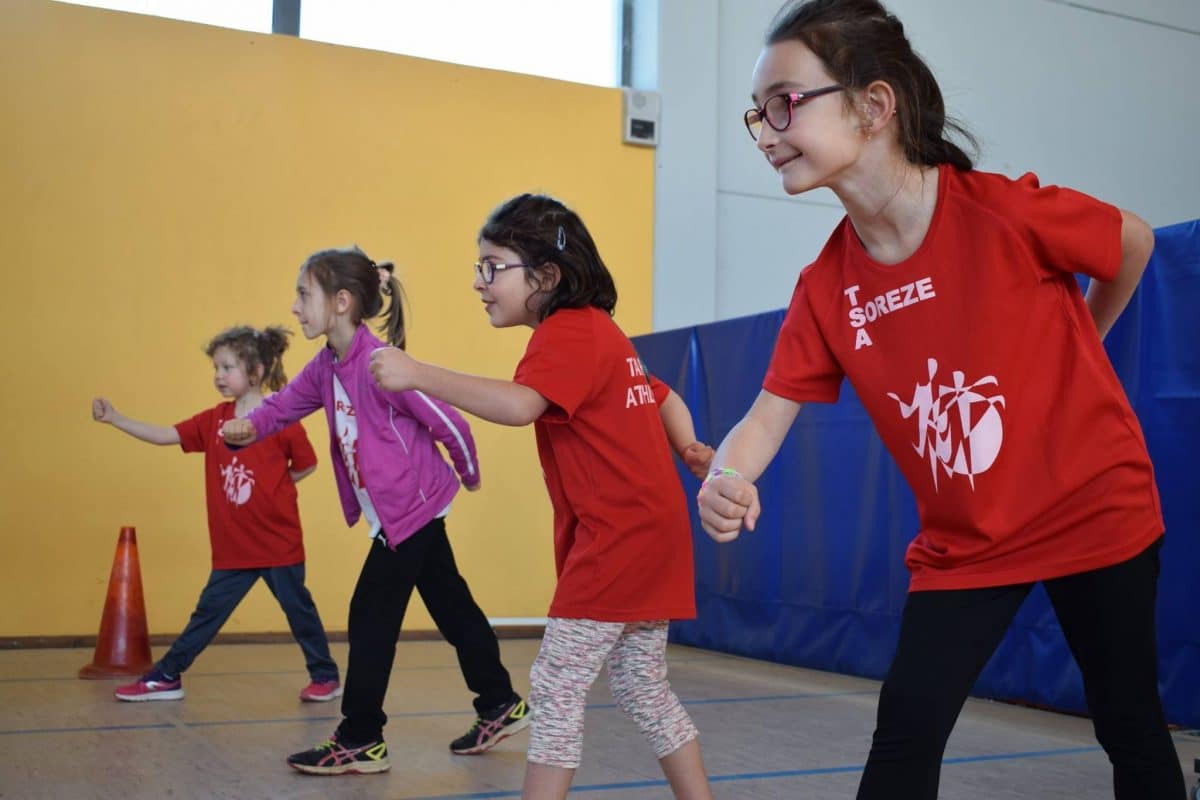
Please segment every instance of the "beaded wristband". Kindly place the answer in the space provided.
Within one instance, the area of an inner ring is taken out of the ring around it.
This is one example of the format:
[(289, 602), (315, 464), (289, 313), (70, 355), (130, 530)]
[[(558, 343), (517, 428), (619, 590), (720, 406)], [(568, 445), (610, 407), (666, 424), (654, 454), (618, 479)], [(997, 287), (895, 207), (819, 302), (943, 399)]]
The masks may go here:
[(740, 472), (735, 469), (726, 467), (712, 469), (702, 483), (700, 487), (701, 492), (710, 482), (716, 478), (725, 476), (744, 479)]

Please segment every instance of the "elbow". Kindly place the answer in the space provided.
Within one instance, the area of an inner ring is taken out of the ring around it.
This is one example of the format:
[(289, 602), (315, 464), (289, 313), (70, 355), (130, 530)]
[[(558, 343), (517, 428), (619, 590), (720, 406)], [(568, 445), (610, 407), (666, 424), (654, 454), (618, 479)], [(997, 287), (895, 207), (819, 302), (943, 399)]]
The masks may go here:
[(525, 408), (518, 408), (513, 410), (505, 424), (514, 427), (524, 427), (529, 425), (536, 421), (541, 413), (535, 413), (533, 410)]
[(1127, 258), (1128, 262), (1138, 267), (1139, 273), (1148, 261), (1153, 251), (1155, 242), (1154, 232), (1150, 225), (1136, 215), (1122, 210), (1123, 221), (1122, 228), (1122, 248)]
[(520, 387), (520, 390), (512, 394), (508, 406), (507, 418), (503, 423), (516, 427), (522, 427), (532, 424), (544, 414), (549, 405), (548, 401), (539, 393), (526, 387)]
[(510, 407), (508, 418), (505, 423), (514, 427), (522, 427), (530, 425), (538, 419), (545, 411), (544, 401), (540, 405), (523, 399), (519, 402), (515, 403)]

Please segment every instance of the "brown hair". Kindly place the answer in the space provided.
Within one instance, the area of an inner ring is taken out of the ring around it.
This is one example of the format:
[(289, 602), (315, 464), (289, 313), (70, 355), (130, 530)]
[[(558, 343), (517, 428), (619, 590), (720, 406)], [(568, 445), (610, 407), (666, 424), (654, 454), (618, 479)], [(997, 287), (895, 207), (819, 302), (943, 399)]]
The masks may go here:
[(262, 373), (261, 384), (276, 392), (287, 384), (287, 378), (282, 366), (281, 358), (289, 343), (290, 331), (278, 326), (267, 327), (261, 331), (249, 326), (235, 326), (219, 333), (210, 340), (205, 349), (205, 354), (211, 358), (220, 347), (228, 347), (239, 360), (249, 375), (255, 376), (261, 367)]
[[(406, 340), (403, 287), (392, 273), (392, 263), (377, 264), (356, 246), (351, 248), (322, 250), (311, 255), (301, 267), (301, 274), (309, 273), (327, 296), (331, 297), (341, 290), (346, 290), (355, 300), (353, 322), (357, 325), (365, 319), (383, 315), (385, 320), (378, 328), (390, 345), (405, 350)], [(385, 269), (388, 273), (386, 289), (381, 290), (379, 269)], [(383, 308), (384, 293), (391, 299), (387, 307)]]
[[(794, 0), (781, 8), (768, 28), (765, 40), (767, 46), (790, 40), (800, 41), (822, 61), (831, 76), (848, 90), (862, 90), (875, 81), (883, 81), (891, 86), (896, 95), (899, 141), (908, 162), (929, 167), (945, 162), (961, 170), (973, 169), (973, 158), (946, 137), (947, 131), (960, 137), (974, 153), (978, 153), (978, 142), (962, 124), (947, 117), (940, 87), (927, 65), (912, 49), (900, 21), (876, 0)], [(848, 91), (845, 102), (852, 107), (853, 100)]]
[(527, 280), (531, 286), (540, 285), (542, 277), (555, 265), (559, 268), (559, 281), (553, 289), (533, 295), (542, 299), (535, 311), (540, 322), (559, 309), (593, 306), (612, 314), (617, 301), (617, 292), (611, 274), (601, 258), (592, 237), (578, 215), (556, 199), (547, 195), (526, 193), (507, 200), (491, 213), (479, 233), (479, 238), (512, 250), (519, 255), (528, 268)]

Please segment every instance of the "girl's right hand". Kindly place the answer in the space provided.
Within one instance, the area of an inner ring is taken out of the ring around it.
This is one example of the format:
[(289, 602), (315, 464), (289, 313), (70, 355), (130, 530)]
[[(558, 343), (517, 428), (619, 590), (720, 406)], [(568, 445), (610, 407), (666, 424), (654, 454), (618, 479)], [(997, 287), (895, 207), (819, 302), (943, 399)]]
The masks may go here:
[(253, 423), (248, 419), (233, 419), (224, 423), (220, 432), (227, 443), (235, 446), (239, 446), (251, 444), (256, 440), (257, 436)]
[(98, 422), (111, 424), (117, 413), (112, 405), (106, 398), (98, 397), (93, 400), (92, 405), (92, 409), (93, 419)]
[(714, 476), (703, 485), (697, 497), (698, 507), (702, 526), (712, 539), (720, 543), (731, 541), (738, 537), (743, 526), (750, 531), (754, 531), (761, 509), (756, 486), (739, 476), (722, 474)]

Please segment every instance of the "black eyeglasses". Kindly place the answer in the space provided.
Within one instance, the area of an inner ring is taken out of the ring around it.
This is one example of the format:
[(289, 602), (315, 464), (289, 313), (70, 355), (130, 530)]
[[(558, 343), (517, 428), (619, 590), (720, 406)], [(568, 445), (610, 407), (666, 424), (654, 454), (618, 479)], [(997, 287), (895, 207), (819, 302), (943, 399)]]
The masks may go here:
[(791, 92), (779, 94), (769, 97), (761, 108), (755, 107), (746, 111), (744, 115), (744, 123), (753, 140), (758, 141), (764, 121), (777, 132), (785, 131), (791, 124), (793, 108), (809, 100), (827, 94), (844, 90), (841, 85), (834, 85), (803, 92)]
[(525, 268), (529, 265), (518, 263), (502, 263), (483, 260), (474, 263), (475, 272), (478, 277), (482, 278), (485, 284), (490, 285), (493, 283), (497, 271), (512, 268)]

